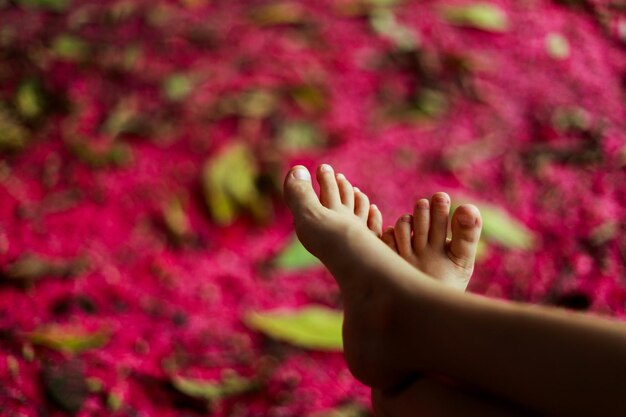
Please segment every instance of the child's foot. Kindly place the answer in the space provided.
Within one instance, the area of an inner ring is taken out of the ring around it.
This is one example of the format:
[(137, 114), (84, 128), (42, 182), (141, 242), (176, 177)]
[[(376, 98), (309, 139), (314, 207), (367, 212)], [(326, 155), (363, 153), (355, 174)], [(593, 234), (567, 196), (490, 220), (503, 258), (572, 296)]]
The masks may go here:
[[(461, 205), (455, 211), (450, 222), (449, 221), (450, 198), (446, 193), (440, 192), (433, 195), (430, 201), (426, 199), (421, 199), (415, 204), (413, 215), (405, 214), (398, 219), (394, 227), (390, 227), (385, 230), (382, 236), (382, 240), (403, 258), (418, 269), (450, 286), (465, 291), (473, 271), (474, 260), (481, 230), (482, 222), (478, 209), (472, 205)], [(447, 239), (448, 223), (451, 224), (452, 240)]]
[[(435, 298), (445, 297), (446, 289), (405, 262), (379, 239), (381, 218), (379, 212), (370, 206), (368, 211), (366, 199), (355, 198), (354, 189), (344, 177), (335, 174), (329, 165), (321, 165), (316, 174), (320, 187), (319, 198), (313, 189), (309, 172), (302, 166), (293, 167), (285, 179), (284, 190), (286, 201), (293, 215), (296, 232), (302, 244), (325, 264), (339, 284), (344, 301), (344, 324), (343, 328), (344, 352), (348, 365), (355, 376), (368, 386), (386, 388), (393, 387), (424, 366), (424, 360), (429, 357), (427, 341), (432, 330), (440, 324), (432, 319), (436, 314), (432, 307)], [(420, 343), (410, 343), (405, 332), (408, 316), (412, 327), (420, 330), (410, 332), (410, 338), (417, 338)]]

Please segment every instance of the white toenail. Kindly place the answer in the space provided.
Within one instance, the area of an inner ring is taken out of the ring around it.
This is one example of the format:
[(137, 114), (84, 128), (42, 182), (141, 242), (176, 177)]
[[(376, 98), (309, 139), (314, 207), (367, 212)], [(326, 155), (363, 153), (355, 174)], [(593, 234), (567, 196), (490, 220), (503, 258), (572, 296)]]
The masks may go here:
[(345, 176), (343, 174), (339, 173), (337, 175), (337, 179), (342, 180), (346, 179), (345, 178)]
[(372, 203), (370, 207), (373, 209), (378, 210), (378, 209), (377, 205), (373, 204)]
[(353, 187), (355, 193), (356, 192), (360, 192), (360, 189), (356, 187)]
[(295, 179), (302, 180), (310, 181), (311, 180), (311, 176), (308, 170), (304, 168), (297, 168), (293, 170), (292, 174)]
[(332, 172), (332, 167), (330, 165), (326, 164), (322, 164), (321, 167), (321, 171), (324, 172)]

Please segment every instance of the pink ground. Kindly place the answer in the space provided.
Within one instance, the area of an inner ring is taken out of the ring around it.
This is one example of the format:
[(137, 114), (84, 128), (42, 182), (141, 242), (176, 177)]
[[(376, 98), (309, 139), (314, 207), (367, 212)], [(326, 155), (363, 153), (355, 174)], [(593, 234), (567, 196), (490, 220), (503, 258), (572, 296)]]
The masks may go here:
[[(65, 379), (99, 378), (103, 388), (81, 399), (78, 415), (109, 415), (172, 416), (201, 413), (204, 407), (176, 393), (169, 383), (172, 374), (215, 380), (228, 368), (250, 377), (274, 362), (261, 389), (214, 405), (216, 415), (251, 416), (305, 415), (354, 402), (368, 405), (367, 389), (352, 379), (340, 354), (309, 351), (270, 341), (241, 323), (245, 311), (318, 304), (340, 308), (338, 289), (324, 270), (284, 271), (269, 263), (292, 238), (290, 219), (276, 188), (289, 165), (330, 162), (381, 207), (387, 225), (409, 210), (416, 199), (443, 190), (459, 200), (487, 203), (503, 208), (537, 235), (534, 247), (523, 251), (491, 243), (477, 266), (471, 290), (489, 296), (574, 307), (623, 318), (626, 299), (626, 172), (625, 49), (626, 16), (609, 1), (580, 2), (580, 7), (549, 1), (496, 1), (507, 16), (507, 29), (497, 33), (456, 26), (441, 18), (441, 2), (407, 1), (393, 9), (398, 23), (419, 38), (417, 51), (398, 52), (393, 42), (371, 29), (366, 8), (353, 15), (348, 5), (369, 4), (350, 0), (293, 2), (287, 12), (268, 12), (262, 1), (74, 1), (55, 12), (0, 3), (0, 263), (4, 283), (0, 288), (0, 415), (62, 415), (58, 404), (44, 396), (54, 364), (82, 368)], [(201, 167), (237, 140), (252, 149), (262, 197), (272, 200), (272, 217), (261, 223), (244, 212), (230, 225), (219, 225), (210, 217), (202, 195)], [(88, 331), (105, 330), (109, 342), (73, 357), (32, 343), (32, 332), (49, 323), (74, 324)], [(90, 265), (68, 279), (48, 271), (16, 286), (11, 270), (27, 252), (58, 263), (81, 257)], [(177, 241), (164, 225), (163, 209), (174, 199), (180, 200), (192, 227)], [(128, 143), (133, 159), (89, 162), (76, 143), (104, 151)], [(285, 125), (297, 121), (321, 141), (293, 150), (293, 137), (282, 140)], [(546, 50), (546, 36), (560, 33), (569, 43), (569, 54), (559, 59)], [(40, 109), (31, 113), (18, 97), (25, 82), (36, 86)], [(258, 88), (276, 101), (255, 106), (237, 96)], [(25, 146), (11, 146), (9, 125), (24, 129)], [(61, 34), (82, 43), (63, 49)], [(414, 99), (426, 90), (437, 99)]]

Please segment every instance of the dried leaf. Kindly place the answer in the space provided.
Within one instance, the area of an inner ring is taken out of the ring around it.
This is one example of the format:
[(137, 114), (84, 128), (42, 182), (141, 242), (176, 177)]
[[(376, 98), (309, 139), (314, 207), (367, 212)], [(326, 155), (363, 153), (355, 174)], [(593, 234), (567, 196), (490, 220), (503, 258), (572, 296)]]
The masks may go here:
[(277, 143), (280, 149), (287, 152), (299, 152), (318, 148), (325, 144), (325, 138), (321, 130), (320, 130), (313, 124), (302, 121), (297, 121), (293, 122), (289, 122), (282, 126), (281, 130), (279, 133)]
[(89, 394), (89, 388), (84, 374), (82, 362), (72, 360), (61, 364), (49, 365), (44, 368), (42, 376), (42, 381), (46, 395), (51, 401), (63, 410), (72, 413), (78, 412)]
[(248, 378), (242, 377), (235, 372), (228, 372), (223, 377), (221, 381), (210, 381), (188, 378), (180, 376), (174, 376), (171, 381), (174, 388), (180, 392), (193, 398), (203, 399), (212, 402), (218, 401), (222, 399), (246, 393), (255, 390), (259, 387), (259, 382), (257, 378)]
[(514, 249), (529, 250), (533, 248), (536, 238), (533, 232), (520, 222), (498, 207), (486, 204), (477, 204), (482, 216), (483, 224), (482, 236), (488, 241), (493, 242), (508, 248)]
[(87, 350), (102, 347), (107, 343), (110, 337), (109, 331), (103, 329), (93, 332), (89, 332), (79, 327), (73, 326), (51, 325), (46, 325), (30, 333), (27, 336), (31, 343), (47, 347), (55, 350), (72, 354), (77, 354)]
[(280, 268), (287, 270), (298, 270), (321, 265), (320, 261), (318, 259), (305, 249), (295, 235), (289, 243), (278, 255), (274, 260), (274, 264)]
[(18, 258), (7, 267), (1, 274), (3, 278), (17, 285), (27, 286), (32, 284), (40, 279), (47, 277), (69, 277), (74, 276), (82, 272), (87, 266), (87, 260), (83, 258), (78, 258), (67, 260), (56, 260), (48, 259), (32, 253), (25, 253)]
[(72, 61), (84, 61), (89, 53), (88, 45), (81, 39), (71, 35), (61, 35), (54, 40), (52, 44), (52, 50), (58, 57)]
[(326, 351), (339, 351), (343, 350), (342, 337), (342, 331), (343, 313), (339, 311), (320, 306), (310, 306), (290, 311), (280, 310), (261, 312), (252, 312), (246, 315), (244, 319), (245, 324), (252, 329), (261, 332), (270, 337), (304, 348)]
[(16, 93), (15, 102), (17, 110), (24, 119), (34, 119), (40, 116), (43, 112), (44, 102), (42, 91), (38, 83), (33, 80), (27, 80), (22, 82)]
[(562, 60), (568, 58), (570, 54), (570, 46), (568, 40), (562, 34), (556, 33), (551, 33), (547, 35), (545, 41), (545, 45), (547, 53), (553, 58), (558, 60)]
[(0, 151), (8, 151), (13, 152), (22, 150), (26, 146), (29, 141), (31, 136), (29, 131), (17, 121), (15, 117), (3, 106), (0, 103)]
[(192, 90), (193, 86), (193, 82), (189, 76), (185, 74), (177, 73), (179, 74), (174, 74), (166, 78), (163, 83), (162, 88), (164, 94), (166, 98), (172, 101), (180, 101), (187, 97)]
[(193, 236), (190, 222), (180, 199), (174, 197), (164, 209), (163, 214), (166, 229), (176, 243), (181, 243)]
[(32, 8), (36, 8), (46, 10), (58, 11), (62, 11), (66, 10), (70, 0), (17, 0), (17, 3), (23, 6)]
[(565, 132), (571, 130), (588, 130), (591, 126), (591, 119), (589, 113), (583, 108), (576, 106), (569, 106), (567, 107), (560, 107), (555, 110), (551, 118), (551, 123), (554, 128), (562, 132)]
[(487, 3), (474, 3), (476, 4), (462, 5), (446, 6), (441, 9), (442, 17), (448, 22), (457, 26), (470, 27), (492, 32), (506, 32), (509, 28), (508, 19), (505, 11), (495, 4)]
[(367, 407), (361, 404), (354, 402), (349, 402), (332, 409), (318, 412), (309, 415), (309, 417), (371, 417), (372, 415), (369, 411)]
[(111, 166), (126, 166), (132, 163), (133, 159), (133, 153), (131, 148), (128, 144), (120, 142), (115, 142), (106, 147), (100, 149), (88, 143), (86, 139), (76, 139), (68, 142), (68, 146), (71, 152), (78, 157), (81, 161), (90, 165), (95, 168), (103, 168)]
[(302, 84), (304, 85), (297, 86), (290, 89), (289, 93), (297, 105), (305, 112), (309, 114), (317, 114), (327, 109), (328, 105), (326, 94), (324, 92), (320, 87), (308, 84)]
[(415, 102), (415, 108), (429, 118), (434, 118), (442, 114), (447, 108), (448, 101), (444, 93), (435, 89), (421, 88), (418, 93)]
[(306, 15), (304, 10), (298, 3), (285, 1), (275, 3), (257, 7), (250, 12), (250, 19), (259, 26), (285, 25), (302, 23), (304, 20)]
[(261, 119), (266, 117), (273, 113), (276, 109), (278, 104), (278, 99), (276, 95), (269, 90), (259, 89), (254, 89), (243, 93), (237, 100), (238, 113), (243, 116), (252, 118)]
[(251, 151), (244, 144), (236, 143), (231, 145), (214, 157), (206, 162), (203, 170), (202, 179), (205, 200), (213, 218), (219, 225), (227, 225), (232, 223), (242, 209), (251, 213), (256, 220), (262, 222), (266, 221), (269, 216), (269, 206), (256, 187), (258, 172), (255, 159)]
[(387, 39), (400, 51), (410, 51), (416, 49), (419, 45), (419, 39), (416, 33), (406, 26), (397, 21), (393, 12), (387, 8), (378, 8), (370, 13), (370, 24), (376, 33)]

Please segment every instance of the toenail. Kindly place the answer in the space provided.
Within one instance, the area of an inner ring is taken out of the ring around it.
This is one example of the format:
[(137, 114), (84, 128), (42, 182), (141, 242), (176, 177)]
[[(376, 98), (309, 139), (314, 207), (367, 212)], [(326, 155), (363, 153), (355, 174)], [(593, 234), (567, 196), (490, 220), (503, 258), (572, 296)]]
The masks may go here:
[(343, 174), (339, 173), (337, 175), (337, 179), (340, 180), (345, 180), (345, 176)]
[(411, 222), (411, 215), (410, 215), (406, 214), (408, 215), (404, 215), (401, 217), (401, 221), (406, 222)]
[(438, 195), (434, 197), (434, 201), (435, 203), (444, 204), (448, 204), (448, 198), (444, 196), (440, 195)]
[(417, 201), (416, 206), (419, 209), (429, 209), (429, 204), (428, 200), (424, 199), (422, 199)]
[(292, 174), (295, 179), (300, 180), (304, 180), (309, 181), (311, 180), (311, 176), (308, 170), (304, 168), (297, 168), (293, 170)]
[(371, 209), (378, 210), (378, 209), (377, 205), (373, 204), (370, 205)]
[(321, 167), (321, 171), (324, 172), (332, 172), (332, 167), (330, 165), (326, 164), (322, 164)]
[(476, 223), (476, 219), (474, 216), (462, 214), (458, 216), (458, 222), (463, 226), (467, 227), (471, 227), (475, 225)]
[(356, 187), (353, 187), (355, 193), (361, 192), (360, 191), (360, 189)]

